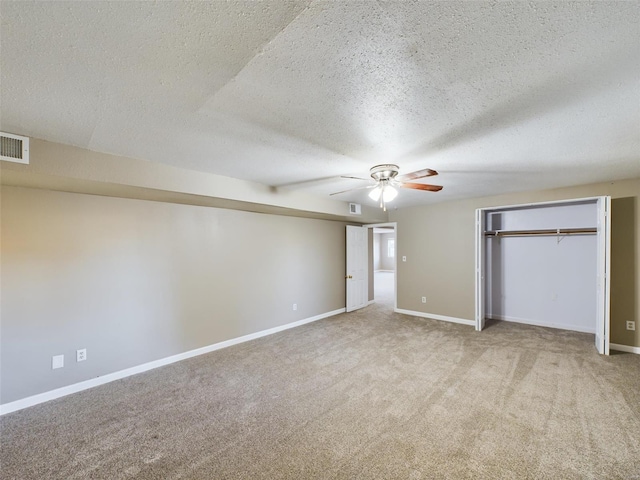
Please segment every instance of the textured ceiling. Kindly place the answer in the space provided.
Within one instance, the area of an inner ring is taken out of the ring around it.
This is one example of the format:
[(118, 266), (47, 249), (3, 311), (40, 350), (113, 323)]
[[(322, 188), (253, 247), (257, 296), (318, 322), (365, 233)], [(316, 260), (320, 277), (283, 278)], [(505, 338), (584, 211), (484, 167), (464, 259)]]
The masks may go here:
[[(81, 147), (323, 195), (365, 184), (335, 177), (341, 175), (367, 176), (368, 168), (377, 163), (397, 162), (402, 173), (427, 167), (439, 170), (440, 176), (428, 180), (446, 187), (439, 193), (403, 190), (394, 204), (402, 206), (512, 191), (540, 189), (640, 176), (640, 2), (373, 2), (340, 1), (276, 2), (224, 1), (201, 2), (1, 2), (1, 105), (0, 129)], [(337, 196), (341, 200), (371, 203), (362, 190)]]

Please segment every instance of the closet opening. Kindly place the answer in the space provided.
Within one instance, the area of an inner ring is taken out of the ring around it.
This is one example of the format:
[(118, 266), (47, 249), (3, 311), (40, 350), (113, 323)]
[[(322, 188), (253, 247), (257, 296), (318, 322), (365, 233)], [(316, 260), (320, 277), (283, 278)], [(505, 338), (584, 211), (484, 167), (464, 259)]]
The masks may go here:
[(594, 334), (599, 353), (608, 354), (609, 340), (609, 294), (610, 234), (609, 197), (595, 197), (567, 201), (485, 208), (476, 211), (476, 330), (482, 330), (486, 319), (522, 323)]

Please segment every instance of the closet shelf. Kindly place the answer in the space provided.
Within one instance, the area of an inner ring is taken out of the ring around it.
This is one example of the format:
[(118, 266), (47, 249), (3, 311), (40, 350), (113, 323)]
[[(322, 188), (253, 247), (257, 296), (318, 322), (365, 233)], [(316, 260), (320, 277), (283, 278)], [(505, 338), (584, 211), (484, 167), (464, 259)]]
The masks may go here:
[(503, 230), (485, 231), (484, 235), (488, 237), (524, 236), (546, 236), (569, 235), (586, 235), (597, 234), (597, 228), (593, 227), (594, 228), (570, 228), (550, 229), (528, 230)]

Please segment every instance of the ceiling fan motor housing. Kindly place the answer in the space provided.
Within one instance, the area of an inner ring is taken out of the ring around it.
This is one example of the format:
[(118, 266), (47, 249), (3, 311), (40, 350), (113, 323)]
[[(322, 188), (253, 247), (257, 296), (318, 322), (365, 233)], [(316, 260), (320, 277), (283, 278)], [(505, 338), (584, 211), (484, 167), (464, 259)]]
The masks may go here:
[(385, 180), (389, 180), (394, 178), (398, 175), (399, 169), (398, 165), (390, 164), (384, 164), (375, 166), (370, 169), (370, 174), (373, 179), (378, 182)]

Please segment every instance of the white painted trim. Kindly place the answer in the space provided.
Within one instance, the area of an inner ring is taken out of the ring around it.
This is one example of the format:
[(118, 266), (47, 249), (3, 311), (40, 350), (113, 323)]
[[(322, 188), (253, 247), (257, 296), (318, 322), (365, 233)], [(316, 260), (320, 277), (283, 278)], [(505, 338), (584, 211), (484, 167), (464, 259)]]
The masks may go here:
[(375, 270), (374, 273), (382, 272), (385, 273), (394, 273), (394, 270), (384, 270), (380, 269), (382, 270)]
[(485, 216), (484, 210), (480, 209), (476, 209), (475, 214), (475, 261), (474, 266), (475, 274), (475, 318), (475, 331), (481, 331), (484, 327), (485, 314), (486, 308), (485, 301), (486, 283), (485, 274), (486, 254), (485, 247), (486, 243), (484, 238)]
[(555, 200), (540, 202), (529, 203), (519, 204), (500, 206), (486, 207), (480, 208), (480, 210), (487, 211), (525, 208), (543, 206), (547, 205), (562, 204), (574, 204), (594, 202), (595, 203), (600, 197), (586, 197), (580, 198), (559, 200)]
[(487, 319), (494, 320), (504, 321), (535, 326), (545, 327), (563, 330), (575, 331), (583, 333), (595, 334), (595, 327), (590, 328), (581, 326), (571, 325), (563, 325), (561, 326), (546, 322), (533, 320), (501, 315), (491, 314), (486, 317)]
[(0, 405), (0, 416), (19, 410), (55, 399), (95, 387), (163, 366), (245, 342), (273, 334), (319, 320), (340, 314), (345, 312), (345, 308), (339, 309), (290, 323), (210, 345), (132, 367), (67, 386)]
[(397, 225), (397, 222), (384, 222), (386, 223), (368, 224), (362, 225), (367, 228), (387, 227), (393, 227), (395, 231), (395, 229)]
[(640, 354), (640, 347), (628, 346), (626, 345), (610, 343), (609, 347), (610, 347), (611, 350), (614, 350), (629, 353)]
[(408, 310), (395, 308), (395, 312), (398, 313), (425, 318), (433, 319), (443, 321), (471, 326), (475, 326), (475, 321), (471, 320), (454, 317), (440, 315)]

